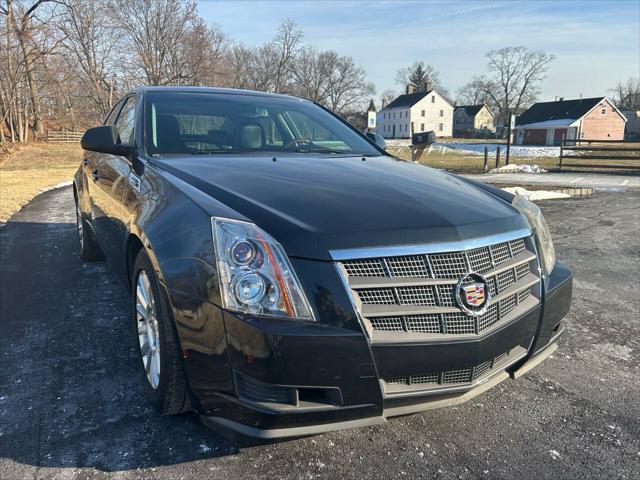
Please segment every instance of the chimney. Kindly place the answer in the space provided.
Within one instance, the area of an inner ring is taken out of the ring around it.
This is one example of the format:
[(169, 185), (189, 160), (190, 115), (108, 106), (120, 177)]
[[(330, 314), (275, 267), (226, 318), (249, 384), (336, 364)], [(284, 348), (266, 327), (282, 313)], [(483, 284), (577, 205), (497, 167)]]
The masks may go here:
[(559, 100), (560, 102), (564, 101), (564, 97), (560, 97)]
[(428, 81), (425, 84), (425, 90), (426, 92), (430, 92), (433, 88), (433, 86), (432, 82)]
[(409, 84), (406, 87), (406, 94), (413, 94), (415, 91), (415, 87), (413, 85)]

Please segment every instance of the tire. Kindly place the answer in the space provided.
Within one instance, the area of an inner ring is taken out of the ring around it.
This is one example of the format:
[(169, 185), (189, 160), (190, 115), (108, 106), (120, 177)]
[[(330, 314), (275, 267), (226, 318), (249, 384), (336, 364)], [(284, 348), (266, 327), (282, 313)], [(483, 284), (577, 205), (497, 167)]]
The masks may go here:
[[(139, 357), (139, 363), (143, 376), (145, 393), (151, 403), (164, 415), (173, 415), (191, 410), (190, 393), (174, 321), (167, 297), (160, 285), (150, 260), (144, 250), (140, 250), (136, 257), (132, 271), (132, 283), (133, 331)], [(144, 307), (145, 294), (149, 294), (146, 299), (147, 307)], [(142, 287), (145, 291), (141, 292)]]
[(76, 223), (80, 246), (80, 256), (83, 261), (98, 261), (104, 259), (104, 255), (91, 230), (85, 219), (79, 203), (76, 197), (75, 201), (76, 205)]

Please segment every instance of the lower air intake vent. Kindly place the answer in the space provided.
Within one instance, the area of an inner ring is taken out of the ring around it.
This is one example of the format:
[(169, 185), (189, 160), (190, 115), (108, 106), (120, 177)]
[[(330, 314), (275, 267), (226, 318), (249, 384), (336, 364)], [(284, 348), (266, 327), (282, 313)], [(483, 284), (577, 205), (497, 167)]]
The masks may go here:
[(466, 386), (471, 386), (475, 383), (483, 380), (495, 373), (503, 370), (523, 357), (528, 350), (519, 345), (489, 360), (469, 368), (445, 371), (413, 376), (388, 378), (382, 381), (384, 387), (385, 395), (399, 395), (444, 388)]
[(297, 405), (297, 394), (296, 389), (292, 388), (273, 385), (261, 382), (245, 375), (235, 372), (235, 385), (237, 396), (254, 402), (275, 403), (291, 405)]

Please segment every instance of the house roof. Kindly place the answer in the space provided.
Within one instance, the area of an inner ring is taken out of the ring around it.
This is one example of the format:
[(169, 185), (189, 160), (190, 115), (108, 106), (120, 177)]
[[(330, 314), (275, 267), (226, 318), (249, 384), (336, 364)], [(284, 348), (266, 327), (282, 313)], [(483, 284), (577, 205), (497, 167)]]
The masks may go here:
[(432, 90), (425, 92), (416, 92), (409, 94), (404, 94), (399, 96), (382, 109), (383, 110), (399, 108), (405, 108), (410, 107), (414, 105), (432, 92)]
[(587, 98), (572, 100), (568, 100), (549, 102), (540, 102), (533, 105), (517, 118), (516, 125), (525, 125), (553, 120), (576, 120), (584, 116), (606, 97), (596, 97), (592, 98)]
[(466, 114), (470, 117), (472, 117), (476, 115), (484, 106), (484, 104), (480, 104), (478, 105), (473, 105), (459, 106), (455, 107), (455, 110), (462, 109), (464, 109)]

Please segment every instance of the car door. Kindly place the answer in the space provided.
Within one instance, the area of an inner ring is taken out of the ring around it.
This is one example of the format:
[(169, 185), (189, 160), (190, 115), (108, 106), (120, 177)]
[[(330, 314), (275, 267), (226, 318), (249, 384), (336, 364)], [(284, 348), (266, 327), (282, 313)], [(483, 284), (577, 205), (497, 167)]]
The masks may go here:
[[(96, 167), (105, 154), (86, 150), (83, 153), (82, 168), (84, 189), (87, 195), (89, 202), (86, 206), (86, 211), (92, 228), (94, 225), (93, 219), (95, 218), (94, 198), (94, 193), (95, 187), (93, 179), (93, 173), (96, 169)], [(114, 125), (117, 116), (124, 103), (124, 99), (116, 104), (111, 110), (104, 122), (103, 125)]]
[[(120, 156), (107, 154), (101, 154), (96, 163), (94, 169), (91, 173), (93, 209), (93, 227), (99, 242), (107, 258), (118, 275), (125, 275), (123, 264), (126, 227), (124, 223), (127, 214), (122, 203), (122, 198), (131, 170), (131, 159)], [(132, 145), (136, 111), (136, 95), (132, 94), (126, 98), (114, 124), (118, 131), (120, 144)]]

